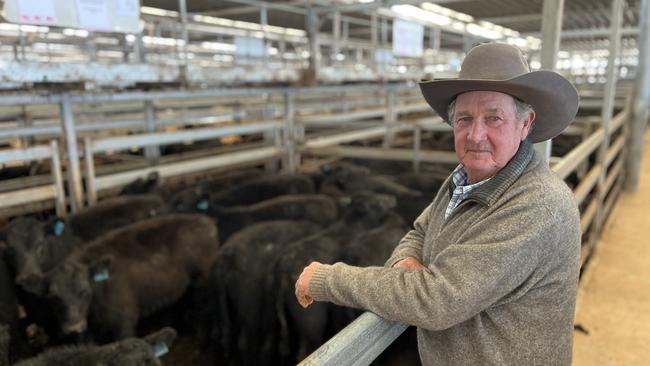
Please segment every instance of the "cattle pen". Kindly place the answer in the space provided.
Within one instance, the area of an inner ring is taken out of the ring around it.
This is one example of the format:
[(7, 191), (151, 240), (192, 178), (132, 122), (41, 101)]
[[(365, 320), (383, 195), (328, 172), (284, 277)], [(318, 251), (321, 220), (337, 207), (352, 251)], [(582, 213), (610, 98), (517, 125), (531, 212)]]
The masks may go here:
[[(298, 195), (317, 194), (336, 163), (349, 164), (353, 169), (367, 169), (383, 179), (388, 176), (428, 174), (443, 181), (459, 163), (452, 128), (426, 104), (417, 82), (423, 77), (456, 78), (461, 59), (475, 42), (490, 41), (504, 42), (512, 37), (493, 38), (470, 32), (471, 24), (491, 21), (502, 26), (484, 28), (494, 31), (520, 26), (533, 69), (556, 69), (576, 86), (580, 101), (576, 117), (564, 131), (549, 142), (535, 145), (535, 151), (571, 190), (580, 214), (580, 290), (585, 278), (598, 275), (598, 246), (621, 198), (638, 189), (646, 127), (650, 109), (650, 0), (599, 0), (596, 7), (584, 5), (587, 20), (579, 21), (580, 7), (561, 0), (525, 1), (520, 10), (535, 6), (535, 14), (490, 15), (473, 0), (465, 8), (454, 1), (431, 2), (409, 1), (311, 1), (309, 6), (283, 1), (230, 0), (210, 8), (180, 0), (172, 7), (155, 0), (144, 0), (138, 9), (139, 30), (92, 31), (78, 25), (50, 26), (61, 37), (48, 37), (41, 24), (21, 23), (15, 18), (27, 6), (17, 0), (5, 2), (3, 37), (0, 53), (6, 60), (0, 106), (0, 228), (20, 219), (37, 220), (49, 234), (62, 238), (58, 224), (91, 211), (156, 177), (156, 187), (138, 192), (155, 196), (153, 206), (124, 219), (110, 229), (171, 213), (213, 215), (216, 237), (223, 244), (241, 229), (259, 223), (251, 218), (235, 230), (229, 227), (237, 209), (247, 205), (265, 209), (246, 184), (264, 177), (310, 177), (310, 189), (296, 191), (286, 182), (286, 191)], [(282, 357), (281, 364), (320, 365), (359, 365), (382, 364), (377, 360), (410, 326), (366, 312), (327, 318), (327, 338), (316, 345), (288, 338), (289, 318), (292, 308), (278, 295), (288, 281), (251, 276), (279, 297), (271, 302), (274, 330), (252, 342), (247, 330), (213, 329), (180, 340), (191, 343), (212, 342), (214, 353), (234, 364), (256, 364), (246, 355), (229, 356), (230, 348), (247, 347), (261, 355), (271, 343)], [(417, 56), (399, 54), (392, 46), (402, 19), (423, 28), (424, 50)], [(210, 321), (245, 324), (243, 312), (232, 311), (239, 300), (230, 298), (224, 303), (211, 302)], [(399, 6), (409, 6), (430, 12), (448, 5), (449, 26), (411, 16), (399, 17)], [(21, 275), (13, 268), (18, 296), (38, 288), (26, 298), (50, 290), (46, 285), (34, 286), (34, 275)], [(239, 187), (251, 199), (230, 207), (219, 193), (205, 193), (217, 185), (226, 193)], [(88, 270), (94, 282), (105, 283), (112, 265), (110, 260)], [(190, 299), (173, 292), (178, 306), (203, 302), (217, 290), (212, 289)], [(284, 26), (279, 14), (300, 19), (303, 30)], [(12, 233), (0, 231), (0, 248), (3, 258)], [(353, 196), (333, 195), (340, 212)], [(267, 205), (277, 204), (272, 194), (262, 195)], [(535, 32), (522, 24), (533, 20), (539, 24)], [(306, 220), (307, 214), (292, 212), (292, 220)], [(201, 276), (213, 281), (216, 272), (204, 270)], [(508, 0), (494, 0), (495, 5), (507, 8)], [(271, 261), (267, 269), (287, 268)], [(580, 29), (580, 24), (597, 24), (597, 28)], [(280, 220), (267, 213), (261, 221)], [(180, 293), (193, 286), (183, 282)], [(271, 313), (259, 313), (260, 323)], [(276, 250), (267, 245), (257, 252)], [(332, 179), (334, 190), (343, 184)], [(99, 235), (86, 242), (99, 243)], [(62, 244), (67, 254), (76, 252)], [(454, 30), (453, 21), (464, 26)]]

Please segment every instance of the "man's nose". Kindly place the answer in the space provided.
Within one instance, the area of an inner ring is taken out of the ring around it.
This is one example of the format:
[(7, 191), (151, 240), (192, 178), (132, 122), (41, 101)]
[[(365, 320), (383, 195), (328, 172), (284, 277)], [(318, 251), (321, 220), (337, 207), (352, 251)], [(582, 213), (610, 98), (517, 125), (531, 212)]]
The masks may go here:
[(477, 142), (479, 142), (485, 140), (486, 135), (486, 131), (485, 124), (480, 120), (475, 120), (471, 125), (469, 129), (467, 137), (468, 141)]

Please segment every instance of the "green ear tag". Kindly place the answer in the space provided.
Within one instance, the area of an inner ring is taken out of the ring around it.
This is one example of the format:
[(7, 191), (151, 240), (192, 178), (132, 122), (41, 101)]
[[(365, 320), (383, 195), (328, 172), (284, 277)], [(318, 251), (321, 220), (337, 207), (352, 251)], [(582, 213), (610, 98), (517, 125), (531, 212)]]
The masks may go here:
[(105, 268), (103, 269), (98, 271), (93, 274), (93, 278), (94, 282), (100, 282), (108, 280), (110, 276), (107, 268)]
[(153, 351), (155, 356), (158, 357), (162, 356), (168, 353), (169, 351), (168, 347), (167, 346), (164, 342), (157, 342), (157, 343), (153, 345)]

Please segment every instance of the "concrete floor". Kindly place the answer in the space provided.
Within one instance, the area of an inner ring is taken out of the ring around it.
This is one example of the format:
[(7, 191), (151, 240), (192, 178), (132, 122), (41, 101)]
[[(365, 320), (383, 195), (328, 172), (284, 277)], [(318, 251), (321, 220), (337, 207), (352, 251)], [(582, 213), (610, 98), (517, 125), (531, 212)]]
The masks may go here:
[(645, 146), (642, 164), (639, 190), (635, 193), (622, 193), (606, 226), (595, 253), (581, 281), (579, 290), (575, 324), (583, 326), (588, 334), (576, 330), (574, 340), (574, 365), (579, 366), (606, 365), (650, 365), (650, 132), (645, 137)]

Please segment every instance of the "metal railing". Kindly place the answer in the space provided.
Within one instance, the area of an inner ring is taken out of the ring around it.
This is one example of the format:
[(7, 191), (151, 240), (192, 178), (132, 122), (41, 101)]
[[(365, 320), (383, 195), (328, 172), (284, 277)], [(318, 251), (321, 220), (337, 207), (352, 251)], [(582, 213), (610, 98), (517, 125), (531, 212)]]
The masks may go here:
[(15, 191), (5, 192), (0, 193), (0, 209), (36, 202), (50, 200), (54, 200), (57, 215), (61, 217), (65, 216), (67, 212), (65, 195), (62, 176), (61, 164), (59, 154), (57, 141), (51, 141), (49, 145), (32, 147), (20, 149), (0, 150), (0, 164), (23, 161), (35, 161), (45, 159), (49, 159), (51, 163), (51, 173), (52, 183), (23, 189)]

